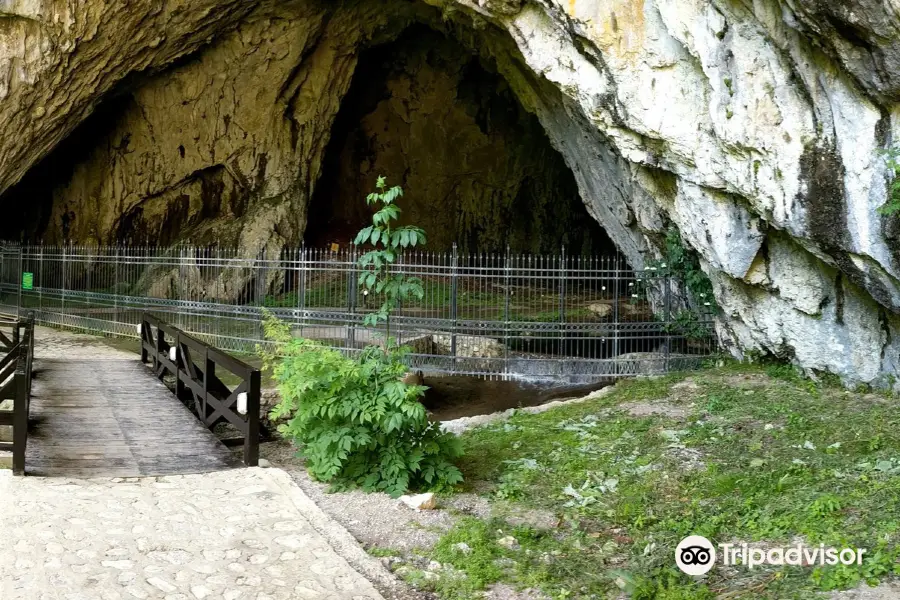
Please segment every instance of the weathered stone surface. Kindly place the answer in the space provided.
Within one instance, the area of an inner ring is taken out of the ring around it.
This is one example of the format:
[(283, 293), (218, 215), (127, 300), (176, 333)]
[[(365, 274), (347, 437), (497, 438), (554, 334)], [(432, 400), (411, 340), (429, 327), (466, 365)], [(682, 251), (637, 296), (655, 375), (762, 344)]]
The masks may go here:
[(718, 331), (736, 354), (749, 348), (783, 354), (809, 368), (835, 371), (851, 382), (877, 382), (898, 371), (900, 334), (900, 257), (897, 220), (877, 213), (887, 196), (888, 174), (879, 151), (900, 133), (900, 14), (897, 5), (869, 0), (797, 3), (772, 0), (738, 3), (715, 0), (553, 0), (525, 3), (514, 0), (361, 0), (334, 5), (316, 0), (267, 1), (205, 0), (159, 4), (147, 0), (115, 5), (40, 0), (4, 4), (0, 12), (0, 189), (9, 189), (113, 92), (130, 94), (122, 109), (133, 136), (115, 126), (106, 143), (84, 149), (85, 163), (108, 166), (102, 181), (76, 168), (71, 184), (45, 218), (62, 233), (63, 224), (85, 241), (104, 236), (83, 220), (67, 221), (66, 197), (96, 208), (93, 221), (106, 231), (140, 222), (147, 235), (161, 235), (174, 222), (187, 222), (200, 238), (238, 242), (248, 254), (298, 236), (306, 226), (305, 206), (314, 188), (333, 119), (349, 86), (360, 49), (391, 39), (416, 20), (445, 31), (492, 62), (525, 108), (534, 113), (573, 173), (583, 202), (635, 267), (659, 253), (662, 233), (671, 221), (702, 257), (724, 311)]
[[(456, 356), (465, 357), (488, 358), (498, 358), (504, 355), (505, 348), (502, 343), (493, 338), (481, 336), (456, 335)], [(448, 355), (452, 353), (452, 336), (448, 334), (437, 334), (432, 337), (435, 349), (438, 353)]]
[(599, 318), (603, 319), (607, 318), (611, 316), (613, 312), (613, 308), (611, 304), (603, 303), (592, 303), (587, 306), (587, 309), (594, 314)]

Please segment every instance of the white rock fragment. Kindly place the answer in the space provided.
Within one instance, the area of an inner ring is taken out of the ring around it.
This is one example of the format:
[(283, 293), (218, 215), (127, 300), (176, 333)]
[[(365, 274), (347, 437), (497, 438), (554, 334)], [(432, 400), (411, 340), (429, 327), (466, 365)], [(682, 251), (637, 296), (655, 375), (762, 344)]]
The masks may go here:
[(510, 549), (518, 549), (519, 545), (518, 541), (515, 537), (511, 536), (504, 536), (497, 541), (498, 545)]
[(464, 542), (459, 542), (461, 543), (454, 544), (453, 547), (454, 550), (463, 554), (468, 555), (472, 553), (472, 549), (469, 545)]
[(399, 502), (415, 510), (434, 510), (436, 507), (436, 501), (433, 493), (423, 493), (425, 494), (411, 495), (404, 495), (399, 498)]

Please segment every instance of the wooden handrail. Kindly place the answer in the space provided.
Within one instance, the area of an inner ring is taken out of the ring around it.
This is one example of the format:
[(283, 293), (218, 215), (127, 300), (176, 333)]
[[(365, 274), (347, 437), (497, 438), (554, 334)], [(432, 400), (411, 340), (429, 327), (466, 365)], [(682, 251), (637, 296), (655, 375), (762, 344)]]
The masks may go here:
[[(232, 425), (244, 436), (236, 441), (243, 446), (243, 463), (248, 466), (257, 466), (259, 461), (261, 378), (259, 370), (199, 340), (149, 313), (143, 313), (140, 329), (142, 362), (151, 361), (156, 376), (162, 381), (167, 374), (175, 377), (174, 394), (190, 408), (197, 418), (210, 429), (224, 421)], [(241, 381), (236, 387), (230, 388), (221, 381), (216, 372), (218, 367), (229, 371)], [(175, 360), (170, 355), (171, 348), (175, 348)], [(223, 440), (228, 445), (232, 445), (235, 440)]]
[(24, 475), (26, 469), (25, 460), (28, 433), (34, 342), (34, 314), (30, 313), (26, 318), (13, 321), (4, 318), (0, 320), (0, 327), (12, 327), (11, 337), (0, 331), (0, 344), (8, 351), (0, 361), (0, 400), (13, 398), (13, 414), (0, 414), (0, 425), (12, 427), (13, 441), (0, 444), (0, 449), (12, 451), (13, 475)]

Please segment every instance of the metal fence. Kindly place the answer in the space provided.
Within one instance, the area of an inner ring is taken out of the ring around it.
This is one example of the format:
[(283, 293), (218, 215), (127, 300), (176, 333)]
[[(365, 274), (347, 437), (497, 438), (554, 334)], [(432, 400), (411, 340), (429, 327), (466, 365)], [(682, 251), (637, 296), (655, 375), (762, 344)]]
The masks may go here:
[(295, 334), (353, 352), (382, 340), (387, 333), (413, 348), (409, 366), (425, 371), (505, 378), (553, 379), (575, 383), (694, 367), (716, 350), (711, 316), (703, 307), (685, 308), (678, 280), (655, 270), (634, 273), (620, 257), (606, 257), (461, 254), (457, 252), (407, 252), (394, 269), (423, 279), (424, 298), (399, 306), (385, 328), (364, 327), (364, 317), (381, 303), (357, 286), (359, 271), (356, 249), (289, 249), (274, 255), (245, 256), (234, 250), (218, 248), (87, 247), (5, 246), (0, 255), (0, 304), (34, 311), (38, 323), (88, 332), (136, 337), (142, 311), (152, 311), (179, 328), (221, 349), (252, 353), (263, 339), (261, 318), (263, 307), (291, 324)]

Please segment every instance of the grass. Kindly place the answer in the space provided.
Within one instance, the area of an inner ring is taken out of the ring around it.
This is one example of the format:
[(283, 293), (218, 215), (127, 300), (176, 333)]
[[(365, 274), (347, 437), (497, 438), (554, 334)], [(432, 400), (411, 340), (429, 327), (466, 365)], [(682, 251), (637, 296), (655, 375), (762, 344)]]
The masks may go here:
[[(845, 589), (900, 573), (900, 413), (897, 400), (880, 395), (846, 391), (829, 381), (817, 383), (803, 378), (790, 367), (729, 365), (690, 376), (680, 375), (623, 382), (612, 393), (597, 400), (533, 415), (519, 414), (504, 423), (471, 431), (462, 437), (467, 451), (462, 467), (469, 486), (491, 496), (497, 516), (506, 512), (543, 511), (558, 516), (559, 525), (551, 530), (473, 518), (462, 519), (433, 549), (429, 558), (450, 566), (446, 572), (419, 582), (444, 598), (473, 598), (495, 581), (539, 589), (554, 598), (607, 598), (624, 594), (643, 599), (712, 598), (810, 598), (828, 590)], [(742, 541), (778, 546), (803, 544), (865, 548), (869, 551), (861, 566), (737, 568), (719, 565), (702, 580), (694, 580), (674, 568), (674, 547), (690, 534), (703, 535), (716, 543)], [(625, 410), (630, 404), (662, 402), (685, 410), (689, 416), (681, 418)], [(519, 544), (514, 550), (499, 541), (511, 534)], [(465, 555), (456, 548), (464, 543), (472, 550)]]

